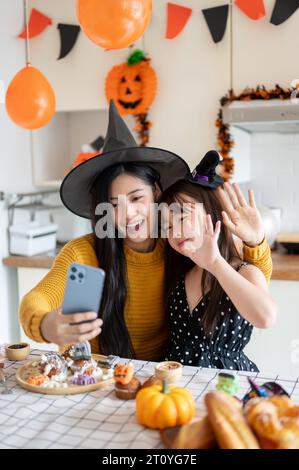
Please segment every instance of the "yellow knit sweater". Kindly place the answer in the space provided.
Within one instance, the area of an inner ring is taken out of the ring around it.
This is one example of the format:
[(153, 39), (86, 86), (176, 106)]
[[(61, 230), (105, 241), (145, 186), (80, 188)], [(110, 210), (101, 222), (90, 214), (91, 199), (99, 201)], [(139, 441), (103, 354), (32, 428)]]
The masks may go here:
[[(164, 241), (159, 239), (153, 252), (145, 253), (135, 252), (125, 245), (124, 249), (127, 267), (128, 287), (124, 316), (137, 359), (159, 361), (162, 357), (169, 334), (164, 308), (163, 290), (164, 270)], [(50, 271), (22, 300), (19, 313), (21, 324), (27, 336), (38, 342), (45, 342), (40, 329), (41, 321), (47, 313), (61, 307), (63, 299), (68, 267), (71, 263), (75, 262), (97, 267), (98, 263), (93, 244), (93, 236), (90, 234), (71, 241), (65, 245), (56, 258)], [(265, 241), (257, 247), (253, 248), (243, 245), (244, 259), (260, 268), (269, 282), (272, 271), (272, 263), (269, 245)], [(98, 337), (91, 341), (92, 353), (99, 353)]]

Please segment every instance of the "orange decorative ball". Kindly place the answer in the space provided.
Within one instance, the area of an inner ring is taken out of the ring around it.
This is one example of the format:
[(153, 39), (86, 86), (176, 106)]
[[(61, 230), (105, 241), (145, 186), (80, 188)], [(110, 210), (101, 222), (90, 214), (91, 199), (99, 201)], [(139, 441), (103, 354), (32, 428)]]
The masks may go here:
[(150, 60), (146, 59), (143, 51), (135, 50), (129, 57), (127, 62), (114, 66), (108, 74), (106, 80), (106, 97), (108, 102), (113, 99), (121, 115), (133, 114), (134, 115), (146, 113), (155, 98), (157, 89), (157, 78), (154, 70), (150, 64)]
[(77, 0), (77, 16), (82, 29), (89, 39), (101, 47), (107, 49), (118, 49), (127, 47), (132, 44), (142, 36), (148, 26), (152, 12), (152, 0)]

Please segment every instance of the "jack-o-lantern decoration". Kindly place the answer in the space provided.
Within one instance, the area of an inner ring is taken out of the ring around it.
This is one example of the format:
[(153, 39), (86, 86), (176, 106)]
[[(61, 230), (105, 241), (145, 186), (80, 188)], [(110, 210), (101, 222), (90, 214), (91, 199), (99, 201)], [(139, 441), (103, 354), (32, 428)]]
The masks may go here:
[(126, 385), (130, 383), (133, 377), (134, 373), (134, 368), (133, 364), (128, 363), (130, 364), (120, 364), (115, 367), (114, 372), (114, 380), (124, 385)]
[(148, 134), (151, 123), (146, 120), (148, 111), (156, 95), (157, 87), (157, 79), (156, 74), (144, 52), (140, 50), (136, 50), (128, 57), (127, 62), (114, 66), (108, 74), (106, 80), (106, 97), (108, 102), (113, 99), (120, 114), (125, 115), (129, 114), (134, 115), (138, 123), (136, 129), (139, 133), (141, 140), (141, 145), (146, 145), (148, 142)]

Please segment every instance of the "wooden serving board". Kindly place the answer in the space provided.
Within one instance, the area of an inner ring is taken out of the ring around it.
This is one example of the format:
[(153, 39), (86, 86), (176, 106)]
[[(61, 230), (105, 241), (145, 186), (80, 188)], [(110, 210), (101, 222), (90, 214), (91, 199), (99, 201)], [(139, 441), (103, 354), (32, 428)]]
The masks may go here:
[[(78, 386), (79, 385), (71, 385), (65, 388), (62, 387), (50, 388), (28, 384), (27, 381), (30, 375), (40, 374), (39, 367), (31, 365), (39, 361), (35, 359), (26, 363), (17, 370), (16, 375), (16, 380), (19, 385), (23, 388), (29, 391), (42, 394), (57, 395), (64, 395), (85, 393), (92, 392), (106, 386), (112, 384), (114, 381), (112, 377), (108, 379), (99, 381), (94, 384)], [(104, 356), (93, 354), (92, 357), (96, 360), (102, 360)]]

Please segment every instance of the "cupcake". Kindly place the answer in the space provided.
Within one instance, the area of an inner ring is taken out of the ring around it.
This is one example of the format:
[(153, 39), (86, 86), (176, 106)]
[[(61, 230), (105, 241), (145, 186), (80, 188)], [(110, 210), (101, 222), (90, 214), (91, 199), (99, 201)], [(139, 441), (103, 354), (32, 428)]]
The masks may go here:
[(116, 397), (125, 400), (135, 399), (137, 393), (141, 387), (141, 383), (134, 375), (134, 367), (132, 363), (127, 364), (120, 364), (116, 366), (114, 370), (115, 390)]
[(123, 384), (119, 382), (115, 382), (115, 393), (117, 398), (124, 400), (128, 400), (135, 399), (137, 393), (140, 389), (141, 388), (141, 384), (139, 380), (135, 377), (134, 376), (128, 384)]

